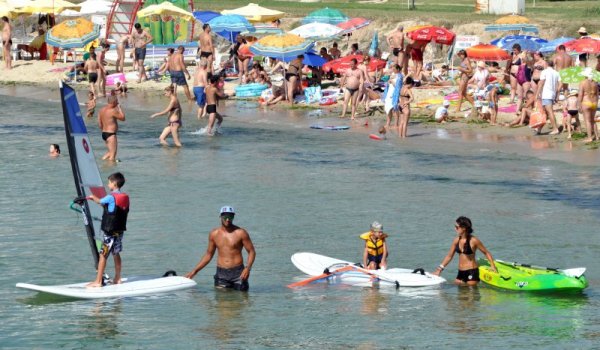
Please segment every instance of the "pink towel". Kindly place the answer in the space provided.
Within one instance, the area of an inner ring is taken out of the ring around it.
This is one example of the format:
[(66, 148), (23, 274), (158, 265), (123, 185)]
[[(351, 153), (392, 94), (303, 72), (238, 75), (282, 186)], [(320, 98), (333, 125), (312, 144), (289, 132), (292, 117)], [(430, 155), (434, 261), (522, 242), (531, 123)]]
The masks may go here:
[(516, 104), (512, 104), (507, 106), (497, 108), (499, 109), (498, 110), (498, 111), (504, 113), (515, 113), (517, 110)]
[(456, 92), (454, 93), (452, 93), (445, 96), (444, 97), (445, 100), (458, 100), (458, 93)]

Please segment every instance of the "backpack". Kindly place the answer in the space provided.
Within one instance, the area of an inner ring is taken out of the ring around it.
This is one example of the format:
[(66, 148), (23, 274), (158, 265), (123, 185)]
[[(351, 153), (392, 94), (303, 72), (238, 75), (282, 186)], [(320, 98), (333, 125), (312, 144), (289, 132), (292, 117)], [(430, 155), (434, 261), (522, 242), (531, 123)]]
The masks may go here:
[(531, 77), (530, 71), (529, 67), (525, 64), (521, 64), (518, 69), (516, 76), (517, 81), (519, 85), (521, 85), (525, 83), (530, 81)]

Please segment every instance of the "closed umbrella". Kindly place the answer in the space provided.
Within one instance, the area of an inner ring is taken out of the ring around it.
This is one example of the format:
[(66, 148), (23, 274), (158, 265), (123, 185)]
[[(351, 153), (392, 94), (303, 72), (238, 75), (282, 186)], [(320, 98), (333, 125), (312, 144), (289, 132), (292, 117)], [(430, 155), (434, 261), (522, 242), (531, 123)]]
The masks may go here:
[(249, 3), (248, 5), (236, 9), (230, 10), (224, 10), (221, 12), (223, 15), (227, 15), (232, 14), (244, 16), (247, 20), (253, 23), (271, 22), (281, 18), (285, 16), (285, 13), (280, 11), (276, 10), (269, 9), (258, 5), (254, 3)]
[(148, 6), (137, 12), (137, 17), (147, 17), (155, 15), (177, 17), (189, 21), (195, 19), (192, 13), (181, 8), (176, 6), (168, 1), (166, 1), (159, 4), (153, 5)]
[(326, 23), (335, 25), (344, 22), (348, 21), (349, 18), (339, 10), (335, 9), (326, 8), (318, 10), (312, 12), (301, 21), (305, 24), (315, 22)]
[(582, 39), (577, 39), (564, 43), (566, 50), (579, 53), (589, 53), (593, 54), (600, 53), (600, 40), (595, 39), (591, 38), (580, 38)]
[(379, 32), (375, 31), (368, 51), (369, 56), (375, 56), (378, 50), (379, 41), (378, 38), (378, 33)]
[(313, 22), (314, 23), (309, 23), (296, 28), (290, 31), (291, 34), (294, 34), (306, 39), (315, 40), (325, 40), (329, 39), (338, 35), (342, 32), (341, 28), (337, 26), (325, 23)]
[(479, 44), (465, 49), (468, 57), (475, 60), (492, 61), (501, 61), (508, 60), (512, 57), (505, 51), (498, 47), (494, 45), (484, 44)]
[(422, 41), (438, 43), (438, 44), (451, 45), (454, 41), (456, 35), (452, 32), (443, 27), (431, 26), (427, 26), (406, 33), (410, 39), (417, 41)]
[(50, 29), (46, 34), (46, 43), (54, 47), (67, 48), (80, 48), (96, 39), (100, 34), (100, 28), (85, 18), (77, 18), (75, 19), (70, 19), (62, 22)]
[(371, 23), (371, 21), (365, 18), (360, 17), (356, 17), (356, 18), (349, 19), (348, 21), (343, 22), (336, 25), (342, 29), (342, 33), (340, 34), (347, 34), (367, 26)]

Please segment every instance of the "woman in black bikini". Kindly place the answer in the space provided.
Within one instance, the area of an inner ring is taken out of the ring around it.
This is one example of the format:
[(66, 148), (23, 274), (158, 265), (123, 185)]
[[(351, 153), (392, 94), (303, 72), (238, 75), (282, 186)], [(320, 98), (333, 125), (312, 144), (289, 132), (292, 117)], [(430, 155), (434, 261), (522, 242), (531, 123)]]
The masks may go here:
[(473, 230), (471, 221), (468, 217), (460, 216), (455, 223), (455, 228), (457, 236), (453, 241), (447, 256), (443, 259), (442, 263), (438, 266), (433, 274), (439, 276), (444, 269), (451, 261), (455, 253), (459, 253), (458, 272), (455, 282), (456, 284), (474, 286), (479, 282), (479, 275), (478, 266), (475, 254), (476, 250), (481, 251), (490, 262), (492, 271), (497, 272), (496, 267), (492, 255), (478, 238), (472, 235)]
[(460, 73), (458, 92), (458, 97), (457, 112), (460, 112), (461, 110), (463, 99), (466, 99), (473, 107), (474, 101), (472, 96), (468, 96), (467, 92), (468, 80), (473, 76), (473, 71), (470, 59), (468, 58), (465, 50), (460, 50), (457, 54), (461, 61), (461, 65), (456, 68)]
[(164, 145), (169, 145), (166, 141), (166, 137), (170, 134), (172, 134), (175, 146), (180, 147), (183, 145), (180, 143), (178, 131), (182, 124), (182, 112), (181, 107), (176, 94), (175, 95), (173, 86), (169, 86), (164, 90), (165, 94), (170, 100), (168, 105), (166, 109), (160, 112), (153, 114), (150, 118), (154, 119), (156, 117), (162, 115), (168, 115), (168, 124), (163, 130), (159, 138), (160, 143)]
[(293, 104), (294, 100), (294, 96), (299, 84), (301, 80), (302, 66), (303, 66), (302, 62), (304, 58), (303, 54), (296, 57), (297, 58), (290, 62), (287, 70), (285, 75), (285, 79), (287, 83), (287, 97), (290, 104)]
[(535, 52), (533, 55), (534, 60), (531, 81), (531, 90), (535, 93), (536, 93), (539, 81), (540, 81), (541, 72), (547, 67), (546, 61), (545, 61), (542, 53), (540, 52)]
[(404, 139), (407, 135), (407, 128), (411, 113), (410, 107), (410, 103), (414, 100), (412, 89), (414, 85), (414, 81), (412, 77), (407, 77), (400, 92), (400, 103), (399, 101), (400, 109), (399, 107), (400, 115), (399, 136)]

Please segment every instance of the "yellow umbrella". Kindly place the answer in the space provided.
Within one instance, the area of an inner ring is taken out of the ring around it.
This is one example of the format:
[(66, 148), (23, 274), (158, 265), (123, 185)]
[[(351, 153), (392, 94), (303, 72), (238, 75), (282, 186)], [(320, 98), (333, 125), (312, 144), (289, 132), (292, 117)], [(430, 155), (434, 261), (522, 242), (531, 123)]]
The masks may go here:
[(425, 24), (423, 25), (417, 25), (407, 28), (404, 29), (404, 32), (407, 33), (414, 31), (430, 26), (429, 24)]
[(249, 21), (253, 23), (270, 22), (274, 21), (281, 18), (285, 16), (285, 13), (280, 11), (268, 9), (258, 5), (254, 3), (249, 3), (248, 5), (243, 7), (231, 10), (224, 10), (221, 12), (223, 15), (230, 14), (235, 14), (240, 15), (244, 17)]
[(16, 14), (14, 13), (15, 9), (13, 6), (6, 4), (8, 3), (4, 1), (0, 1), (0, 17), (5, 16), (12, 19)]
[(523, 24), (528, 23), (530, 22), (528, 18), (523, 16), (517, 15), (510, 15), (502, 17), (495, 21), (496, 24)]
[(160, 15), (178, 17), (189, 21), (195, 19), (192, 13), (173, 5), (170, 1), (166, 1), (156, 5), (151, 5), (137, 12), (137, 17), (148, 17), (154, 15)]
[(16, 13), (23, 14), (48, 13), (46, 14), (59, 14), (64, 11), (68, 9), (78, 11), (81, 9), (81, 6), (64, 0), (30, 0), (26, 5), (15, 10)]

